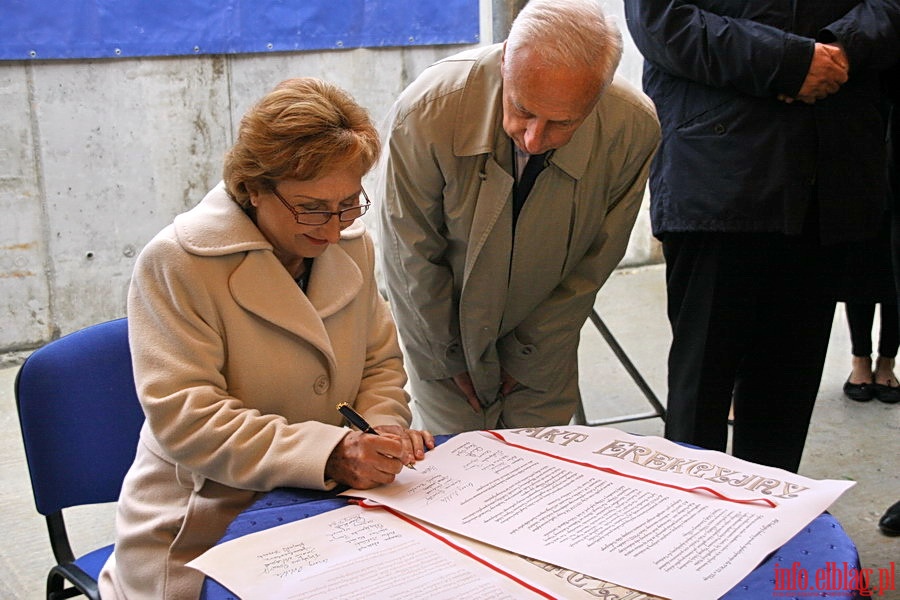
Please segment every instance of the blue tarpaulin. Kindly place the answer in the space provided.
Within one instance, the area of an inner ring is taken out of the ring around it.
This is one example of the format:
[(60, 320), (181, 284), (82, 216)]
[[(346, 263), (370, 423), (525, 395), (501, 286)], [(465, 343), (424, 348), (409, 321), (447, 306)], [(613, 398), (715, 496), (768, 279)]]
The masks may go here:
[(0, 22), (3, 34), (0, 38), (0, 60), (98, 58), (110, 57), (253, 53), (369, 47), (477, 43), (479, 31), (478, 0), (57, 0), (0, 0)]

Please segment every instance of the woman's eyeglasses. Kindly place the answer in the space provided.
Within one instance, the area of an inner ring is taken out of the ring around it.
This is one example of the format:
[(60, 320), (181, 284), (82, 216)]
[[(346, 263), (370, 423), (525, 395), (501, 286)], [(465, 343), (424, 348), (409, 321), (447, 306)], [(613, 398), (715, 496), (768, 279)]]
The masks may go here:
[(329, 222), (333, 215), (337, 215), (340, 222), (346, 223), (351, 222), (365, 214), (371, 204), (364, 189), (361, 189), (360, 198), (360, 204), (347, 208), (336, 211), (298, 211), (273, 187), (271, 190), (273, 193), (292, 214), (297, 224), (310, 225), (316, 226), (325, 224)]

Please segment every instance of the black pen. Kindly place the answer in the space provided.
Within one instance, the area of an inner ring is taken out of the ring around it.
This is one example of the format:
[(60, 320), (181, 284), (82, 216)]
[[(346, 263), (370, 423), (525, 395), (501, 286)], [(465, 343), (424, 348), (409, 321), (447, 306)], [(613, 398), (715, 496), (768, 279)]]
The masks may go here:
[[(357, 412), (346, 402), (342, 402), (335, 407), (350, 423), (364, 433), (375, 435), (379, 435), (377, 431)], [(411, 469), (415, 470), (413, 463), (407, 463), (405, 466)]]

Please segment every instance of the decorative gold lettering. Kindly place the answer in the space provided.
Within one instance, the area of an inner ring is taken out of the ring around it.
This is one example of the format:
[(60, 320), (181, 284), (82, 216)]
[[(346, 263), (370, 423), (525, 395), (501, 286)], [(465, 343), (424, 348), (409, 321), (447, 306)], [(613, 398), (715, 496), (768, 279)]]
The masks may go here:
[(735, 474), (737, 471), (720, 466), (715, 467), (715, 474), (714, 476), (707, 478), (711, 481), (718, 483), (729, 483), (729, 476)]
[(627, 460), (630, 455), (631, 457), (631, 462), (638, 464), (642, 464), (642, 458), (654, 453), (651, 449), (646, 447), (636, 445), (619, 456), (622, 460)]
[(615, 440), (606, 446), (594, 452), (594, 454), (619, 457), (629, 448), (634, 445), (633, 443), (619, 440)]
[(743, 487), (749, 485), (753, 481), (757, 479), (761, 479), (761, 477), (757, 475), (748, 474), (740, 478), (740, 477), (729, 480), (729, 484), (735, 487)]
[(524, 428), (512, 430), (509, 432), (515, 434), (520, 434), (535, 438), (539, 436), (542, 431), (546, 429), (545, 427), (536, 427), (532, 428)]
[(644, 461), (643, 466), (656, 470), (661, 470), (667, 466), (674, 458), (659, 451), (657, 451), (652, 454)]
[(689, 469), (687, 474), (696, 477), (701, 478), (705, 477), (706, 473), (715, 469), (715, 465), (707, 462), (700, 462)]
[(567, 446), (573, 443), (579, 443), (586, 440), (590, 437), (586, 434), (554, 428), (539, 427), (541, 428), (526, 428), (511, 430), (511, 433), (518, 434), (522, 434), (532, 438), (563, 446)]
[(787, 499), (794, 498), (798, 497), (799, 492), (805, 491), (810, 488), (808, 486), (804, 486), (785, 481), (783, 484), (783, 490), (781, 494), (776, 494), (776, 497), (781, 498)]
[(663, 470), (667, 471), (671, 471), (675, 472), (679, 474), (683, 474), (685, 468), (690, 468), (699, 462), (698, 461), (689, 459), (681, 458), (673, 458), (672, 462)]
[(769, 495), (773, 494), (775, 489), (782, 483), (780, 480), (770, 478), (766, 479), (760, 477), (760, 481), (751, 486), (747, 486), (747, 489), (753, 491), (759, 491), (765, 495)]

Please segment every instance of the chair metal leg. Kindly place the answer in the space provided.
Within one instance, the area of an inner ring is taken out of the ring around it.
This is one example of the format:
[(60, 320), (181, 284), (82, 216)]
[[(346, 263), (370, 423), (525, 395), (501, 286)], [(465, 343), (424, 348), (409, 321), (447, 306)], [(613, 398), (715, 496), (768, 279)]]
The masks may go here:
[(90, 575), (73, 563), (57, 564), (49, 571), (47, 579), (47, 600), (62, 600), (78, 596), (83, 596), (90, 600), (100, 600), (97, 581)]
[(77, 596), (83, 595), (81, 591), (75, 587), (66, 587), (66, 580), (63, 576), (56, 572), (51, 571), (47, 579), (47, 600), (65, 600)]
[(624, 368), (654, 409), (652, 412), (638, 413), (589, 421), (587, 421), (582, 401), (576, 409), (575, 421), (578, 424), (593, 426), (606, 425), (660, 417), (664, 422), (666, 414), (665, 408), (654, 393), (599, 315), (595, 310), (591, 310), (590, 319)]

